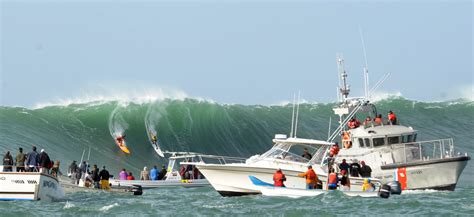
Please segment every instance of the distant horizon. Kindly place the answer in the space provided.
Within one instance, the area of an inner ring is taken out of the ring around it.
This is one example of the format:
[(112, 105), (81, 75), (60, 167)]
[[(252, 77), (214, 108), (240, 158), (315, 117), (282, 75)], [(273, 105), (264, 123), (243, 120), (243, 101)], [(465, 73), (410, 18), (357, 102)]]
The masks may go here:
[(352, 90), (351, 96), (363, 95), (364, 48), (366, 51), (371, 86), (385, 73), (392, 74), (378, 90), (382, 98), (390, 95), (401, 96), (407, 99), (426, 102), (440, 102), (461, 99), (474, 100), (473, 33), (473, 1), (412, 1), (380, 2), (324, 1), (320, 2), (283, 0), (275, 2), (268, 1), (194, 1), (190, 2), (146, 1), (139, 2), (129, 1), (22, 1), (2, 0), (0, 11), (0, 105), (30, 108), (64, 103), (114, 99), (125, 100), (136, 98), (141, 100), (196, 98), (224, 104), (259, 105), (270, 105), (292, 100), (294, 93), (300, 91), (307, 102), (336, 102), (337, 71), (336, 54), (343, 53)]

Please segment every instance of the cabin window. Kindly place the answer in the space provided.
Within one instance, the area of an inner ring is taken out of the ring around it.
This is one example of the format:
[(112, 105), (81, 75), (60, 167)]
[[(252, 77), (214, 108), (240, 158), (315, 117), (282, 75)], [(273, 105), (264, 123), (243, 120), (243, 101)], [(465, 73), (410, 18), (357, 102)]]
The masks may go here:
[(376, 147), (380, 146), (385, 145), (385, 138), (374, 138), (373, 141), (373, 146)]
[(388, 145), (394, 144), (398, 144), (399, 142), (399, 137), (398, 136), (396, 137), (388, 137)]
[(364, 139), (365, 143), (365, 147), (371, 147), (370, 140), (369, 138), (366, 138)]
[(413, 134), (413, 142), (416, 142), (417, 134)]
[(364, 147), (364, 143), (362, 138), (360, 138), (358, 139), (359, 145), (359, 147)]

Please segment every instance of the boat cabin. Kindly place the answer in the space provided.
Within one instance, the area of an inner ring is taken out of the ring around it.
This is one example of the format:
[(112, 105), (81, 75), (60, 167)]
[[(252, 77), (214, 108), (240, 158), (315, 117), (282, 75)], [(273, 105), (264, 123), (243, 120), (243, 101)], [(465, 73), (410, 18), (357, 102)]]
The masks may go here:
[[(286, 138), (287, 135), (277, 134), (273, 140), (274, 144), (272, 148), (261, 155), (251, 157), (247, 162), (255, 162), (265, 160), (277, 161), (281, 163), (288, 163), (292, 162), (306, 165), (310, 164), (312, 165), (317, 164), (321, 164), (328, 150), (334, 143), (324, 141), (308, 139), (294, 138)], [(305, 151), (310, 155), (304, 155)]]

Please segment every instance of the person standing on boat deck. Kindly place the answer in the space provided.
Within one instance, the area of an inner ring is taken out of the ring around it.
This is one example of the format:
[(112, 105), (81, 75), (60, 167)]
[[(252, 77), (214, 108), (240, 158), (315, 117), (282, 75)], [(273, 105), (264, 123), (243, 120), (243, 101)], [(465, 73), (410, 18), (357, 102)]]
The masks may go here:
[(375, 125), (378, 126), (376, 125), (381, 125), (383, 121), (382, 119), (382, 115), (380, 114), (378, 114), (374, 120)]
[(151, 170), (150, 172), (150, 176), (151, 180), (158, 180), (158, 172), (156, 164)]
[(76, 174), (77, 168), (78, 168), (75, 160), (73, 160), (73, 161), (69, 167), (68, 170), (68, 176), (70, 177), (73, 184), (76, 184)]
[(312, 159), (312, 155), (309, 153), (307, 148), (304, 148), (304, 154), (303, 152), (302, 157), (307, 158), (305, 159), (311, 160)]
[(51, 170), (51, 175), (55, 177), (58, 177), (58, 175), (62, 175), (62, 172), (60, 170), (60, 161), (58, 160), (56, 160)]
[(274, 174), (273, 178), (274, 182), (274, 186), (277, 187), (285, 187), (284, 183), (282, 182), (286, 181), (286, 178), (284, 174), (283, 174), (281, 169), (279, 168)]
[(75, 184), (78, 185), (80, 181), (80, 180), (82, 177), (83, 172), (81, 168), (80, 167), (76, 167), (75, 178)]
[(348, 174), (346, 170), (341, 170), (341, 177), (342, 175), (340, 182), (341, 186), (341, 190), (348, 191), (350, 190), (350, 179)]
[(392, 125), (396, 125), (397, 121), (397, 118), (395, 114), (391, 111), (389, 111), (388, 116), (388, 123)]
[(7, 151), (3, 159), (3, 172), (12, 172), (12, 168), (13, 164), (14, 163), (13, 158), (9, 151)]
[(364, 126), (367, 127), (368, 127), (372, 124), (372, 120), (370, 116), (367, 116), (364, 122)]
[(361, 167), (359, 171), (361, 177), (371, 177), (371, 172), (372, 172), (371, 168), (367, 165), (366, 165), (364, 161), (361, 161)]
[(164, 165), (163, 167), (162, 165), (162, 168), (160, 172), (158, 174), (158, 180), (164, 180), (167, 172)]
[(100, 179), (99, 172), (98, 168), (96, 164), (94, 164), (91, 172), (91, 177), (93, 181), (94, 184), (94, 188), (98, 188), (100, 187), (99, 182), (100, 184)]
[(348, 172), (350, 167), (350, 166), (346, 161), (346, 159), (343, 159), (341, 164), (339, 164), (339, 169), (341, 170), (341, 174), (343, 170), (344, 171)]
[(50, 165), (51, 161), (49, 155), (45, 152), (44, 148), (43, 150), (42, 148), (38, 158), (38, 163), (40, 168), (40, 172), (42, 172), (48, 174), (49, 174)]
[(123, 168), (121, 172), (119, 174), (119, 179), (122, 180), (127, 180), (127, 177), (128, 175), (125, 168)]
[(108, 171), (107, 171), (105, 166), (104, 165), (102, 170), (101, 170), (99, 174), (100, 180), (100, 185), (101, 189), (105, 189), (108, 190), (110, 189), (109, 182), (110, 175)]
[(329, 171), (328, 180), (328, 184), (327, 189), (330, 190), (335, 190), (337, 189), (338, 177), (337, 173), (335, 173), (334, 168), (331, 168)]
[(310, 166), (309, 164), (308, 169), (305, 173), (301, 173), (297, 175), (300, 177), (305, 177), (306, 179), (306, 189), (315, 189), (318, 182), (318, 178), (311, 165)]
[(36, 146), (33, 145), (32, 147), (32, 151), (27, 154), (26, 165), (28, 166), (28, 170), (29, 172), (33, 172), (35, 171), (38, 164), (38, 153), (36, 151)]
[(141, 180), (150, 180), (150, 176), (149, 171), (148, 172), (146, 165), (143, 170), (142, 172), (141, 170), (140, 179)]
[(19, 152), (16, 156), (16, 172), (25, 172), (25, 164), (26, 156), (23, 152), (23, 150), (20, 146), (19, 151)]
[(132, 172), (129, 172), (127, 176), (127, 180), (135, 180), (135, 178), (132, 174)]
[(360, 126), (360, 122), (357, 118), (353, 117), (347, 124), (348, 124), (349, 129), (354, 129), (359, 127)]
[(358, 159), (354, 159), (352, 164), (350, 166), (350, 176), (357, 177), (359, 177), (360, 165), (357, 160)]

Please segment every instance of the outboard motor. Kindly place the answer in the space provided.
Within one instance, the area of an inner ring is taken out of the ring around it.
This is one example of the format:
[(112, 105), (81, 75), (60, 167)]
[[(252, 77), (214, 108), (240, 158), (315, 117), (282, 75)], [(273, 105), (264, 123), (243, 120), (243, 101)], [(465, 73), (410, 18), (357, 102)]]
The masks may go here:
[(133, 195), (142, 195), (143, 193), (142, 187), (139, 185), (133, 185), (132, 190), (131, 190), (133, 193)]
[(389, 185), (391, 188), (391, 194), (395, 194), (400, 195), (402, 192), (401, 186), (400, 182), (396, 181), (392, 181), (385, 184)]
[(390, 185), (384, 184), (380, 187), (380, 188), (378, 193), (379, 197), (384, 198), (388, 198), (390, 197), (390, 193), (391, 189)]

